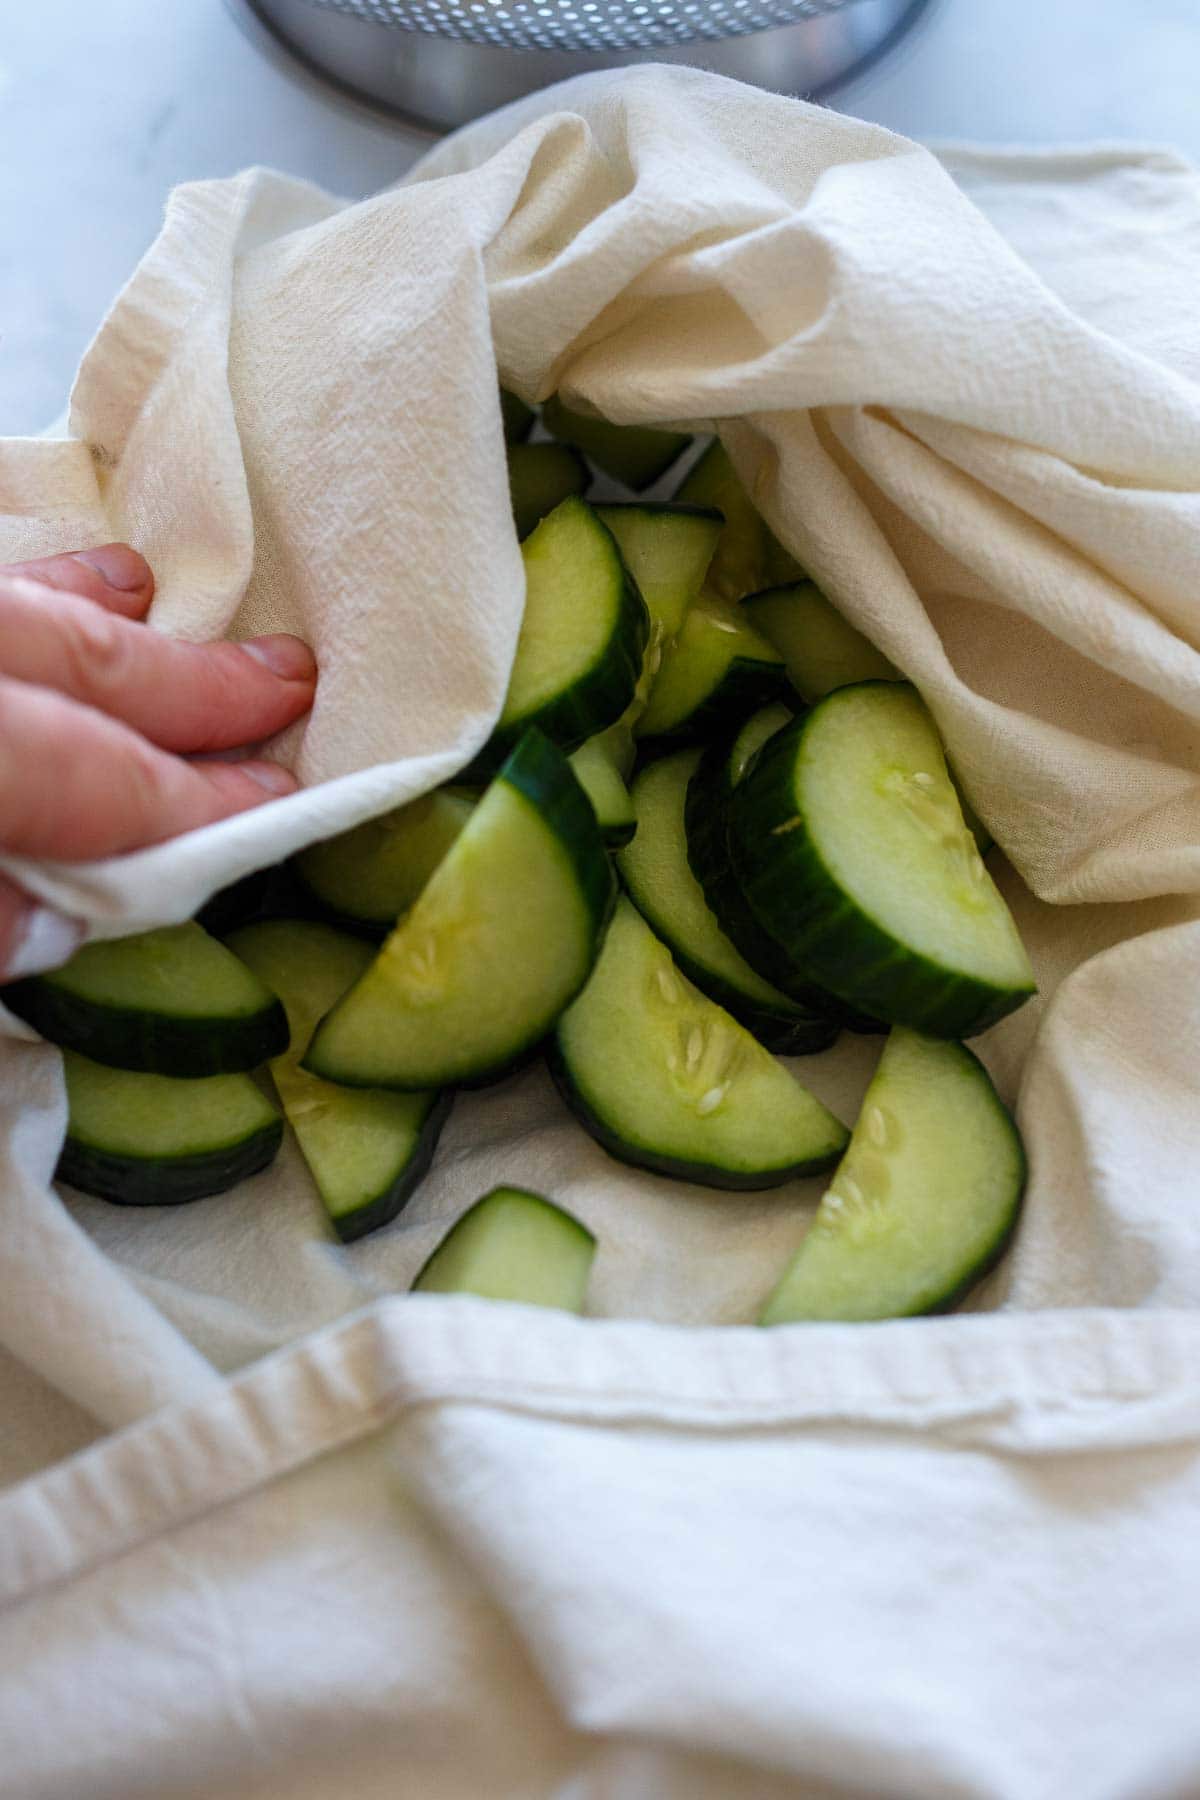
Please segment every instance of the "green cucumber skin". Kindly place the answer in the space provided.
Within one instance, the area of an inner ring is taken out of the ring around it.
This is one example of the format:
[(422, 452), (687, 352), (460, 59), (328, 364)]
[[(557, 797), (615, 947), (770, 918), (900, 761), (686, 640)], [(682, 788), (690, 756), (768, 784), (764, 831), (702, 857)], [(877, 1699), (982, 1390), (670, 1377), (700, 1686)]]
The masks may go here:
[(552, 1078), (567, 1107), (602, 1148), (617, 1161), (669, 1178), (725, 1191), (751, 1192), (768, 1190), (799, 1178), (823, 1173), (835, 1167), (842, 1155), (841, 1148), (824, 1157), (771, 1170), (739, 1174), (713, 1164), (674, 1158), (629, 1142), (593, 1110), (576, 1085), (554, 1036), (546, 1044), (546, 1062)]
[(531, 803), (566, 848), (594, 924), (593, 962), (617, 902), (617, 882), (605, 849), (593, 807), (562, 752), (537, 727), (528, 728), (497, 776)]
[(963, 1053), (978, 1065), (981, 1077), (991, 1089), (994, 1104), (1008, 1122), (1018, 1157), (1019, 1175), (1008, 1216), (1001, 1221), (993, 1241), (953, 1287), (925, 1303), (918, 1314), (914, 1312), (907, 1316), (926, 1316), (946, 1313), (957, 1307), (968, 1294), (994, 1270), (1008, 1250), (1021, 1217), (1029, 1172), (1028, 1158), (1023, 1139), (1011, 1109), (1000, 1099), (986, 1069), (975, 1054), (965, 1045), (961, 1045)]
[(284, 1137), (282, 1119), (238, 1143), (217, 1151), (160, 1160), (120, 1157), (69, 1138), (65, 1140), (54, 1178), (78, 1190), (113, 1203), (137, 1206), (179, 1205), (222, 1193), (270, 1166)]
[[(512, 786), (542, 815), (567, 852), (590, 917), (594, 936), (590, 961), (575, 990), (562, 1002), (564, 1011), (586, 984), (598, 956), (617, 901), (617, 882), (593, 809), (566, 758), (536, 727), (529, 727), (494, 779)], [(462, 1090), (490, 1086), (520, 1071), (539, 1054), (548, 1029), (544, 1022), (494, 1064), (478, 1070), (453, 1084)], [(381, 1085), (377, 1078), (358, 1080), (340, 1071), (312, 1065), (306, 1053), (300, 1067), (338, 1085), (374, 1088)], [(398, 1091), (422, 1091), (425, 1082), (406, 1088), (389, 1082)]]
[(615, 723), (627, 709), (637, 688), (650, 635), (650, 614), (611, 534), (607, 532), (621, 570), (622, 588), (618, 621), (604, 657), (568, 689), (532, 714), (503, 728), (498, 727), (467, 768), (455, 778), (456, 785), (483, 782), (496, 773), (527, 731), (535, 728), (568, 756), (587, 740)]
[(690, 517), (713, 522), (723, 522), (724, 516), (716, 507), (677, 501), (656, 501), (640, 498), (630, 501), (597, 501), (597, 511), (603, 514), (609, 512), (619, 512)]
[(455, 1090), (442, 1090), (433, 1101), (411, 1155), (395, 1181), (380, 1194), (353, 1211), (330, 1218), (330, 1223), (342, 1243), (350, 1243), (378, 1230), (395, 1219), (429, 1172), (441, 1134), (453, 1106)]
[(510, 391), (500, 386), (499, 397), (503, 429), (506, 444), (520, 444), (528, 437), (536, 417), (535, 410)]
[(742, 722), (752, 713), (777, 701), (786, 703), (796, 698), (782, 664), (770, 664), (739, 656), (728, 664), (717, 684), (691, 713), (667, 731), (650, 734), (638, 741), (643, 745), (674, 749), (725, 732), (731, 721)]
[(636, 821), (630, 820), (601, 827), (602, 840), (609, 851), (614, 851), (627, 845), (634, 837), (636, 830)]
[(749, 907), (732, 866), (727, 833), (728, 790), (725, 773), (732, 740), (710, 744), (689, 784), (685, 809), (685, 828), (690, 866), (723, 930), (747, 962), (765, 979), (822, 1018), (839, 1024), (842, 1011), (837, 1002), (795, 965), (784, 949), (767, 933)]
[[(579, 449), (601, 470), (636, 493), (651, 486), (671, 469), (693, 440), (690, 434), (664, 431), (655, 427), (619, 427), (606, 420), (572, 412), (555, 394), (543, 404), (542, 417), (545, 428), (555, 439)], [(632, 447), (630, 439), (623, 445), (618, 434), (627, 431), (637, 435), (641, 450), (631, 462), (627, 456), (614, 455), (603, 441), (607, 432), (613, 434), (614, 440), (621, 448)], [(588, 428), (600, 426), (601, 448), (596, 448), (596, 434)]]
[[(815, 707), (769, 739), (728, 803), (728, 839), (733, 869), (749, 907), (768, 936), (785, 937), (798, 966), (847, 1005), (881, 1019), (936, 1036), (958, 1039), (979, 1033), (1017, 1009), (1030, 994), (997, 989), (993, 984), (941, 968), (916, 952), (902, 949), (838, 887), (801, 818), (797, 817), (793, 795), (793, 772), (801, 737), (819, 708)], [(851, 690), (842, 688), (827, 697), (832, 701)], [(889, 683), (864, 683), (859, 686), (895, 686)], [(787, 828), (784, 839), (775, 836), (781, 826)]]
[[(559, 443), (527, 445), (518, 443), (509, 445), (508, 460), (510, 494), (515, 528), (519, 540), (523, 541), (555, 506), (572, 495), (581, 497), (587, 494), (592, 484), (592, 471), (581, 454), (571, 446)], [(556, 470), (556, 477), (549, 474), (550, 469)]]
[(105, 1006), (78, 997), (43, 978), (34, 977), (0, 989), (2, 1003), (52, 1043), (74, 1050), (112, 1068), (186, 1078), (246, 1072), (286, 1050), (289, 1038), (286, 1014), (278, 999), (257, 1013), (235, 1020), (174, 1018), (134, 1009)]

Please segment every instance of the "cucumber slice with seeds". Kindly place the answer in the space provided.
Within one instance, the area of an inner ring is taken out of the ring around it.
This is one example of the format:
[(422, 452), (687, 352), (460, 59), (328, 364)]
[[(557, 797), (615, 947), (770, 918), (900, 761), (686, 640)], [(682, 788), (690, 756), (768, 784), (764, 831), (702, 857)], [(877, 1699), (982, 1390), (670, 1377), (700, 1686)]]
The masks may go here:
[(837, 1036), (837, 1027), (826, 1017), (800, 1006), (756, 972), (724, 933), (690, 867), (684, 823), (686, 791), (703, 753), (698, 749), (685, 749), (652, 763), (640, 773), (631, 790), (637, 833), (617, 857), (620, 873), (635, 905), (670, 951), (681, 971), (708, 997), (724, 1007), (768, 1049), (780, 1055), (808, 1054), (828, 1047)]
[(654, 738), (688, 741), (708, 735), (757, 708), (784, 697), (790, 691), (782, 659), (772, 645), (741, 616), (738, 609), (703, 595), (691, 608), (674, 643), (667, 645), (644, 712), (634, 728), (639, 739)]
[(182, 1079), (109, 1068), (69, 1050), (63, 1053), (68, 1105), (67, 1132), (55, 1178), (104, 1200), (131, 1205), (169, 1205), (185, 1203), (226, 1191), (266, 1167), (277, 1153), (283, 1134), (283, 1120), (252, 1077), (242, 1073)]
[(554, 1308), (578, 1314), (583, 1311), (588, 1278), (596, 1246), (594, 1237), (577, 1219), (542, 1196), (511, 1187), (498, 1187), (476, 1202), (453, 1227), (421, 1269), (413, 1284), (413, 1292), (467, 1293), (486, 1298)]
[(748, 595), (804, 574), (775, 538), (751, 502), (721, 442), (715, 441), (688, 473), (675, 495), (676, 501), (717, 509), (726, 521), (706, 577), (705, 592), (731, 604)]
[(937, 1036), (960, 1037), (978, 1032), (1024, 1003), (1035, 990), (1033, 975), (1015, 925), (966, 828), (936, 729), (913, 687), (902, 683), (870, 683), (836, 690), (807, 715), (769, 739), (728, 805), (728, 831), (732, 864), (758, 921), (811, 976), (843, 1000), (880, 1018)]
[(869, 640), (848, 623), (813, 581), (803, 581), (749, 596), (741, 603), (746, 616), (783, 656), (792, 683), (805, 701), (814, 702), (840, 687), (871, 680), (902, 680), (894, 666)]
[(368, 970), (321, 1023), (302, 1064), (309, 1072), (346, 1085), (419, 1089), (496, 1078), (536, 1045), (589, 976), (615, 894), (612, 874), (594, 812), (563, 756), (537, 731), (529, 731), (513, 752), (408, 915), (389, 936)]
[(347, 1089), (307, 1073), (298, 1064), (318, 1021), (364, 973), (374, 957), (370, 945), (316, 921), (276, 920), (249, 926), (230, 937), (229, 947), (280, 995), (288, 1015), (291, 1038), (288, 1050), (270, 1064), (275, 1087), (334, 1230), (344, 1242), (352, 1241), (394, 1220), (428, 1170), (453, 1098), (449, 1092), (400, 1093), (381, 1089)]
[(278, 999), (218, 941), (193, 922), (85, 945), (64, 967), (49, 974), (14, 983), (0, 991), (5, 1005), (50, 1041), (113, 1067), (187, 1079), (250, 1070), (287, 1045), (287, 1021)]
[(637, 822), (630, 794), (604, 734), (589, 740), (569, 757), (571, 768), (593, 807), (604, 843), (611, 850), (628, 843), (634, 834)]
[(521, 444), (528, 435), (535, 420), (535, 411), (513, 393), (501, 387), (499, 397), (505, 441), (510, 444)]
[(306, 888), (329, 917), (365, 935), (381, 939), (411, 907), (469, 819), (474, 803), (473, 797), (449, 787), (435, 791), (300, 852), (294, 866)]
[(833, 1166), (849, 1135), (833, 1115), (725, 1011), (709, 1000), (676, 969), (670, 954), (628, 900), (621, 899), (591, 980), (559, 1020), (548, 1055), (551, 1071), (568, 1105), (600, 1144), (618, 1160), (670, 1176), (718, 1188), (749, 1190), (767, 1188)]
[(647, 610), (621, 559), (615, 540), (585, 501), (575, 498), (564, 501), (539, 524), (521, 546), (526, 578), (525, 609), (505, 703), (492, 737), (463, 779), (479, 779), (499, 766), (525, 730), (534, 725), (567, 753), (619, 719), (634, 695), (650, 630)]
[(517, 536), (522, 540), (532, 532), (539, 522), (567, 498), (586, 494), (591, 484), (591, 473), (580, 453), (564, 445), (547, 443), (514, 445), (507, 454), (510, 494)]
[(668, 470), (692, 441), (689, 434), (644, 427), (616, 425), (598, 416), (579, 413), (570, 409), (555, 395), (545, 402), (542, 412), (543, 424), (552, 436), (581, 450), (604, 472), (636, 491), (649, 486)]
[(664, 645), (676, 636), (701, 588), (723, 525), (721, 514), (711, 509), (642, 502), (597, 505), (596, 513), (611, 532), (649, 610), (654, 641)]
[(1017, 1129), (979, 1061), (963, 1047), (898, 1028), (890, 1035), (845, 1156), (800, 1247), (764, 1307), (759, 1322), (765, 1326), (804, 1320), (873, 1320), (944, 1310), (960, 1298), (999, 1259), (1015, 1225), (1025, 1181), (1025, 1159)]

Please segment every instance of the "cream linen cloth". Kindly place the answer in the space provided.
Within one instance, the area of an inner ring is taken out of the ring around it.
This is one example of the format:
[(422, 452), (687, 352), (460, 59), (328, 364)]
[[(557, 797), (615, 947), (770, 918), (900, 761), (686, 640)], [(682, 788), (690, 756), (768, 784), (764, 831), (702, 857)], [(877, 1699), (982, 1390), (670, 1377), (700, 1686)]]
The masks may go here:
[[(1200, 1793), (1195, 1667), (1200, 1611), (1200, 1106), (1200, 656), (1200, 193), (1195, 172), (1160, 152), (935, 156), (878, 129), (694, 72), (650, 67), (571, 83), (449, 139), (400, 188), (353, 208), (264, 172), (186, 189), (82, 365), (67, 442), (0, 443), (0, 560), (127, 535), (158, 570), (157, 626), (192, 637), (293, 628), (314, 641), (324, 671), (314, 715), (279, 746), (308, 783), (302, 794), (160, 849), (87, 870), (7, 865), (106, 933), (183, 917), (224, 881), (425, 789), (463, 764), (497, 715), (521, 612), (521, 568), (508, 513), (494, 370), (531, 399), (559, 388), (621, 420), (715, 421), (771, 525), (854, 619), (917, 681), (1011, 867), (1001, 876), (1033, 953), (1044, 995), (979, 1046), (1018, 1112), (1033, 1161), (1016, 1250), (966, 1315), (864, 1328), (744, 1329), (817, 1197), (813, 1184), (766, 1196), (716, 1195), (618, 1169), (563, 1114), (542, 1071), (457, 1103), (432, 1175), (397, 1225), (348, 1250), (330, 1244), (294, 1150), (238, 1192), (171, 1212), (131, 1212), (49, 1189), (63, 1117), (57, 1056), (13, 1022), (0, 1046), (0, 1340), (5, 1352), (3, 1469), (17, 1484), (0, 1501), (0, 1794), (7, 1800), (643, 1799), (881, 1796), (1157, 1800)], [(600, 1237), (591, 1322), (398, 1293), (457, 1210), (497, 1179), (545, 1187)], [(849, 1114), (878, 1046), (849, 1040), (801, 1073)], [(126, 1429), (39, 1476), (43, 1464), (115, 1426)]]

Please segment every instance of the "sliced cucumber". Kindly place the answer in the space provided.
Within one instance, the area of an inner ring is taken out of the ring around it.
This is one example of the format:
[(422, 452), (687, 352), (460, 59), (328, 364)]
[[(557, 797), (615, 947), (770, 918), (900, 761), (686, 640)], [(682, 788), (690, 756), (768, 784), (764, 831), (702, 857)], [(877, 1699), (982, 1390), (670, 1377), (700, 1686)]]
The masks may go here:
[(676, 501), (719, 510), (725, 521), (705, 582), (705, 591), (731, 604), (764, 588), (801, 577), (804, 572), (775, 538), (751, 502), (723, 446), (716, 440), (688, 473), (675, 495)]
[(641, 502), (597, 505), (597, 514), (612, 533), (648, 608), (657, 643), (668, 642), (677, 635), (692, 604), (699, 593), (722, 529), (722, 515), (711, 509)]
[(414, 902), (470, 818), (474, 797), (452, 788), (440, 789), (301, 852), (294, 864), (303, 884), (327, 916), (367, 936), (382, 938)]
[(762, 745), (795, 717), (789, 708), (777, 702), (751, 715), (734, 733), (707, 745), (689, 781), (684, 810), (685, 835), (690, 866), (719, 925), (752, 969), (810, 1011), (837, 1012), (837, 1004), (824, 996), (762, 927), (743, 895), (740, 881), (733, 870), (726, 829), (729, 799)]
[(536, 415), (534, 410), (513, 393), (500, 387), (500, 403), (505, 441), (510, 444), (522, 443), (531, 430)]
[(728, 804), (728, 832), (733, 867), (759, 923), (811, 977), (848, 1003), (882, 1019), (945, 1037), (971, 1036), (1017, 1008), (1036, 990), (1033, 975), (1015, 925), (966, 828), (936, 729), (913, 687), (902, 683), (870, 683), (836, 690), (806, 716), (770, 738)]
[(903, 678), (886, 657), (841, 615), (814, 582), (802, 581), (749, 596), (742, 604), (746, 615), (783, 656), (791, 682), (806, 701), (813, 702), (840, 687), (871, 680), (899, 680)]
[(587, 740), (569, 759), (572, 770), (592, 805), (606, 846), (614, 850), (628, 843), (636, 830), (636, 819), (629, 791), (617, 764), (606, 734)]
[(526, 538), (539, 522), (567, 498), (586, 494), (591, 484), (591, 472), (580, 454), (568, 446), (550, 443), (516, 444), (507, 452), (510, 494), (517, 534), (520, 539)]
[(536, 1044), (588, 978), (612, 906), (613, 878), (594, 812), (565, 759), (538, 731), (529, 731), (513, 752), (412, 909), (386, 941), (368, 970), (322, 1022), (302, 1063), (311, 1073), (349, 1085), (423, 1089), (493, 1078)]
[(287, 1045), (287, 1021), (278, 999), (218, 941), (194, 921), (121, 939), (86, 944), (64, 967), (49, 974), (14, 983), (0, 991), (7, 1006), (50, 1041), (116, 1068), (188, 1078), (250, 1070)]
[(805, 1320), (873, 1320), (943, 1310), (960, 1298), (999, 1259), (1016, 1223), (1027, 1171), (1018, 1131), (979, 1061), (964, 1047), (897, 1028), (890, 1035), (846, 1153), (803, 1242), (759, 1316), (763, 1326)]
[[(871, 642), (848, 623), (817, 586), (808, 580), (750, 595), (742, 604), (753, 623), (782, 654), (792, 683), (805, 700), (813, 703), (840, 687), (872, 680), (901, 681), (904, 677)], [(982, 856), (994, 841), (966, 797), (956, 774), (951, 770), (964, 818)]]
[(440, 1293), (468, 1293), (487, 1298), (555, 1308), (579, 1314), (583, 1311), (588, 1278), (596, 1246), (595, 1238), (576, 1218), (543, 1197), (520, 1189), (499, 1186), (479, 1200), (462, 1216), (425, 1263), (413, 1283), (413, 1291)]
[(826, 1048), (836, 1039), (837, 1027), (828, 1018), (801, 1006), (758, 974), (724, 933), (690, 867), (684, 821), (686, 791), (703, 753), (697, 748), (680, 750), (645, 767), (631, 789), (637, 834), (618, 856), (618, 868), (635, 905), (670, 951), (681, 971), (706, 995), (730, 1012), (766, 1047), (777, 1054), (807, 1054)]
[(550, 1069), (568, 1104), (599, 1143), (618, 1160), (671, 1176), (719, 1188), (757, 1190), (833, 1166), (847, 1140), (845, 1128), (744, 1028), (679, 973), (669, 953), (628, 900), (620, 900), (598, 963), (584, 991), (560, 1019), (549, 1052)]
[(784, 697), (790, 691), (782, 659), (772, 645), (743, 618), (738, 609), (704, 595), (692, 607), (674, 643), (666, 645), (647, 705), (635, 727), (637, 737), (690, 740), (723, 730), (752, 710)]
[(283, 1120), (252, 1077), (241, 1072), (187, 1080), (110, 1068), (68, 1050), (63, 1053), (68, 1105), (67, 1133), (55, 1178), (105, 1200), (134, 1205), (167, 1205), (185, 1203), (224, 1191), (265, 1168), (275, 1157), (282, 1138)]
[(543, 424), (552, 436), (581, 450), (604, 472), (636, 491), (649, 486), (667, 471), (692, 441), (688, 434), (643, 427), (616, 425), (598, 416), (581, 414), (568, 409), (556, 394), (545, 402), (542, 410)]
[(394, 1219), (427, 1171), (452, 1102), (450, 1093), (407, 1093), (336, 1086), (304, 1071), (298, 1064), (316, 1024), (365, 971), (372, 961), (371, 946), (317, 921), (274, 920), (249, 926), (230, 937), (229, 947), (280, 995), (288, 1016), (291, 1038), (288, 1050), (270, 1063), (276, 1089), (335, 1232), (347, 1243)]
[(522, 545), (526, 582), (525, 610), (506, 699), (493, 736), (462, 779), (471, 780), (492, 773), (531, 724), (567, 753), (620, 718), (634, 695), (650, 630), (646, 607), (622, 561), (613, 537), (584, 500), (574, 498), (565, 501), (543, 520)]

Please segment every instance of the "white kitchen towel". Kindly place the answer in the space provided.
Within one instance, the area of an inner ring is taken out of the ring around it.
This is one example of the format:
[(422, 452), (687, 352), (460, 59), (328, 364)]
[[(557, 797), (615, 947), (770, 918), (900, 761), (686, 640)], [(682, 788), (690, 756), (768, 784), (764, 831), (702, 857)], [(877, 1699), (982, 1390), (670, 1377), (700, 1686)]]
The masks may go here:
[[(982, 1052), (1019, 1111), (1033, 1174), (1017, 1249), (975, 1304), (993, 1316), (772, 1335), (682, 1328), (745, 1323), (805, 1224), (812, 1186), (761, 1197), (713, 1195), (618, 1169), (560, 1112), (542, 1072), (459, 1102), (432, 1176), (396, 1226), (348, 1250), (329, 1243), (295, 1152), (243, 1190), (172, 1213), (129, 1213), (49, 1188), (62, 1117), (57, 1057), (15, 1026), (1, 1046), (0, 1345), (32, 1371), (10, 1472), (36, 1465), (38, 1395), (62, 1396), (47, 1443), (175, 1407), (0, 1501), (0, 1571), (17, 1605), (0, 1628), (16, 1719), (37, 1721), (6, 1792), (53, 1796), (394, 1792), (406, 1741), (418, 1795), (1187, 1794), (1200, 1788), (1200, 1753), (1179, 1671), (1200, 1610), (1189, 1546), (1200, 1491), (1189, 1397), (1200, 1283), (1198, 1056), (1200, 1048), (1200, 336), (1200, 199), (1195, 172), (1161, 152), (935, 157), (878, 129), (693, 72), (650, 68), (568, 84), (450, 139), (400, 188), (354, 208), (263, 173), (184, 190), (80, 371), (69, 444), (0, 444), (0, 559), (128, 535), (160, 572), (155, 624), (191, 636), (295, 628), (315, 641), (324, 671), (314, 716), (281, 745), (309, 784), (299, 796), (158, 850), (86, 870), (8, 865), (106, 932), (185, 915), (219, 884), (443, 779), (482, 741), (499, 706), (521, 609), (520, 568), (507, 508), (494, 369), (532, 400), (557, 388), (620, 419), (715, 422), (778, 535), (920, 686), (1012, 868), (1002, 878), (1036, 961), (1043, 998), (987, 1035)], [(452, 1302), (390, 1300), (463, 1203), (502, 1178), (546, 1188), (589, 1221), (602, 1241), (587, 1324)], [(852, 1041), (802, 1067), (816, 1089), (851, 1111), (873, 1052)], [(371, 1312), (229, 1386), (219, 1374), (365, 1304)]]

